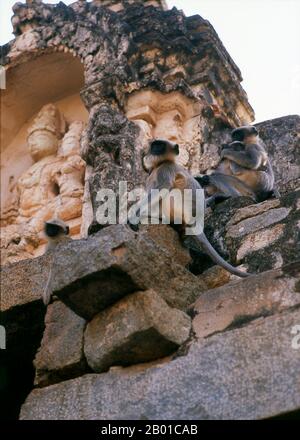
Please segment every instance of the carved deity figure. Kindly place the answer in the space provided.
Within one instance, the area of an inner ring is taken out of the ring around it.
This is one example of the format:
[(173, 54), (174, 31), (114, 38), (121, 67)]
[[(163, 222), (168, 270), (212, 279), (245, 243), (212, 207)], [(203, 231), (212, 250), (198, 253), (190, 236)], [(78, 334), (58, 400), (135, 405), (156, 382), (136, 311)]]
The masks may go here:
[(66, 124), (63, 117), (55, 105), (49, 104), (43, 107), (28, 130), (28, 145), (30, 154), (35, 163), (21, 175), (17, 182), (11, 182), (10, 195), (1, 215), (2, 224), (8, 224), (1, 231), (3, 246), (6, 250), (5, 255), (5, 261), (15, 261), (32, 256), (33, 250), (41, 244), (43, 227), (45, 221), (53, 217), (58, 217), (65, 221), (71, 220), (81, 216), (82, 208), (82, 199), (84, 188), (85, 163), (79, 155), (80, 139), (84, 126), (81, 121), (72, 122), (66, 133)]
[(199, 112), (198, 104), (182, 95), (177, 92), (172, 92), (168, 94), (164, 94), (147, 90), (136, 93), (129, 97), (127, 104), (127, 117), (140, 127), (140, 135), (139, 144), (146, 151), (149, 144), (149, 140), (155, 138), (167, 139), (177, 143), (181, 146), (179, 155), (177, 162), (192, 169), (192, 163), (194, 160), (195, 151), (199, 150), (199, 126), (195, 117)]

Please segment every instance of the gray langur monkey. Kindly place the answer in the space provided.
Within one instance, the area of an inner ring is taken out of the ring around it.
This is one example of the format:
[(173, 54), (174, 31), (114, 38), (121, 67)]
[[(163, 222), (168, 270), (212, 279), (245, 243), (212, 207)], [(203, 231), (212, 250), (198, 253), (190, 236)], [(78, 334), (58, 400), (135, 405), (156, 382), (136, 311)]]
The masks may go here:
[[(46, 249), (46, 252), (53, 252), (57, 246), (61, 243), (72, 240), (69, 236), (69, 226), (66, 225), (65, 222), (57, 218), (55, 218), (45, 222), (44, 229), (45, 236), (46, 236), (48, 241)], [(48, 305), (50, 301), (52, 292), (51, 286), (52, 278), (52, 266), (54, 257), (53, 253), (52, 258), (50, 263), (50, 267), (48, 279), (44, 290), (42, 294), (42, 298), (45, 305)]]
[[(176, 157), (179, 153), (179, 148), (178, 144), (162, 139), (157, 139), (151, 142), (149, 152), (146, 156), (144, 163), (150, 174), (147, 180), (146, 185), (147, 195), (144, 200), (140, 203), (140, 207), (135, 214), (137, 216), (142, 212), (143, 208), (152, 202), (151, 194), (151, 190), (155, 189), (160, 191), (165, 189), (169, 191), (173, 189), (179, 189), (183, 195), (185, 189), (192, 189), (192, 210), (195, 210), (197, 199), (197, 190), (201, 189), (200, 185), (186, 169), (176, 163)], [(216, 251), (212, 246), (203, 231), (201, 234), (194, 236), (196, 247), (199, 252), (199, 244), (211, 258), (214, 262), (233, 274), (242, 277), (248, 277), (250, 274), (241, 271), (226, 262)], [(186, 213), (174, 205), (170, 204), (170, 208), (169, 217), (172, 225), (176, 216), (178, 217), (179, 210), (181, 217), (181, 226), (183, 230), (189, 225), (186, 219), (190, 217), (190, 213)], [(131, 223), (129, 218), (129, 225)]]
[(208, 197), (207, 204), (211, 205), (217, 200), (225, 199), (229, 197), (244, 196), (249, 196), (256, 202), (260, 202), (272, 196), (278, 197), (279, 195), (274, 186), (274, 173), (266, 151), (263, 144), (258, 137), (258, 132), (256, 128), (252, 126), (244, 126), (233, 130), (232, 135), (233, 142), (224, 146), (221, 153), (221, 160), (216, 170), (210, 175), (196, 178), (199, 183), (205, 187)]

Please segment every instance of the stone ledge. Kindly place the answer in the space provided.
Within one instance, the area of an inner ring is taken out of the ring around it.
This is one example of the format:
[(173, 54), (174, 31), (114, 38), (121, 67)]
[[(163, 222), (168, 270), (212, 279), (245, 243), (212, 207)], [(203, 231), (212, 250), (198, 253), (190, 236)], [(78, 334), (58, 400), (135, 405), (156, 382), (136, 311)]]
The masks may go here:
[(25, 260), (4, 266), (1, 269), (1, 292), (0, 311), (3, 312), (8, 311), (18, 306), (22, 306), (28, 303), (41, 300), (43, 290), (47, 282), (51, 262), (51, 258), (48, 254), (41, 257)]
[(45, 388), (32, 391), (22, 408), (20, 418), (24, 420), (68, 420), (72, 419), (79, 420), (164, 420), (177, 419), (182, 420), (261, 419), (300, 409), (300, 384), (299, 379), (300, 351), (292, 348), (292, 327), (300, 324), (300, 309), (263, 319), (259, 319), (245, 327), (213, 336), (193, 344), (188, 354), (169, 363), (154, 367), (139, 373), (108, 373), (97, 375), (89, 375)]
[(300, 288), (299, 284), (300, 272), (300, 261), (277, 270), (274, 270), (253, 276), (247, 279), (231, 283), (226, 285), (203, 293), (196, 302), (193, 308), (193, 312), (196, 316), (193, 321), (193, 328), (195, 335), (199, 338), (206, 337), (216, 332), (220, 332), (232, 327), (241, 325), (262, 316), (268, 316), (296, 306), (300, 306)]

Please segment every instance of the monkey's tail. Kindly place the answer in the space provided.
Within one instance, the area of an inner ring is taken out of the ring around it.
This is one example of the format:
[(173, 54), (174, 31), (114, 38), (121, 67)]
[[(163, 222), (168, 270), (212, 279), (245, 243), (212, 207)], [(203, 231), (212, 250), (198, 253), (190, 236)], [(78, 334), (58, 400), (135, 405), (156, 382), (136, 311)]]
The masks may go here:
[(234, 267), (223, 259), (217, 252), (210, 243), (204, 233), (201, 234), (197, 236), (197, 237), (206, 253), (209, 255), (214, 262), (222, 267), (231, 273), (240, 277), (245, 278), (252, 275), (246, 272), (243, 272)]

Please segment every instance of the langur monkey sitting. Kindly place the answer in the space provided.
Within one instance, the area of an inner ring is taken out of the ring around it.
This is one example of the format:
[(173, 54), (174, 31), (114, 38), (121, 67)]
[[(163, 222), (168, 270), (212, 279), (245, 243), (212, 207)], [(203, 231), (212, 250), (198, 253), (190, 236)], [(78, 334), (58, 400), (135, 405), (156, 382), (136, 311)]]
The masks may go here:
[[(50, 251), (54, 251), (57, 246), (61, 243), (72, 240), (69, 236), (69, 227), (61, 219), (55, 218), (45, 222), (44, 229), (45, 236), (47, 237), (48, 242), (46, 252)], [(50, 301), (52, 292), (51, 286), (52, 276), (52, 268), (53, 258), (52, 260), (48, 278), (45, 289), (42, 294), (42, 298), (45, 305), (48, 305)]]
[[(146, 184), (147, 196), (140, 204), (140, 208), (136, 211), (135, 216), (142, 212), (144, 207), (150, 205), (153, 201), (151, 197), (151, 190), (168, 190), (169, 193), (172, 189), (179, 189), (184, 197), (184, 189), (190, 189), (192, 196), (192, 211), (196, 211), (197, 195), (197, 190), (201, 189), (200, 185), (191, 175), (186, 169), (176, 163), (176, 157), (179, 153), (179, 146), (171, 141), (161, 139), (157, 139), (150, 143), (150, 151), (145, 157), (144, 164), (150, 173)], [(246, 277), (250, 274), (240, 271), (225, 261), (215, 250), (209, 242), (204, 232), (194, 237), (196, 242), (202, 246), (205, 251), (215, 263), (221, 266), (228, 271), (240, 277)], [(176, 206), (170, 204), (170, 211), (168, 216), (174, 225), (176, 215), (178, 221), (178, 212), (182, 213), (181, 224), (184, 229), (189, 225), (186, 219), (191, 218), (191, 212), (188, 213)]]
[(224, 146), (221, 155), (221, 161), (216, 170), (210, 175), (202, 177), (196, 178), (201, 185), (205, 187), (208, 197), (207, 204), (210, 205), (219, 199), (225, 199), (229, 197), (242, 196), (249, 196), (256, 202), (263, 201), (273, 195), (279, 195), (274, 186), (274, 174), (266, 151), (262, 143), (258, 138), (258, 132), (256, 128), (252, 126), (245, 126), (233, 130), (232, 135), (233, 142)]

